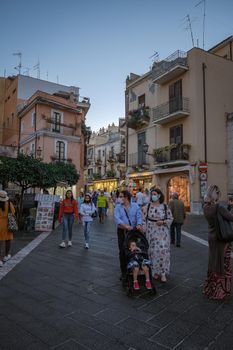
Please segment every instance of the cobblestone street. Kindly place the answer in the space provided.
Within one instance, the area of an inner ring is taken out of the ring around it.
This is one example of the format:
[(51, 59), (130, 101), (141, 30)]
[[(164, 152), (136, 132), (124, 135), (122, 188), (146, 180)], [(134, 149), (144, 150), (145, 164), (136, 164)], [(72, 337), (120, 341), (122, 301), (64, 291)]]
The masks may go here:
[[(181, 249), (172, 247), (171, 274), (166, 284), (157, 283), (157, 296), (143, 292), (132, 298), (127, 296), (119, 280), (119, 273), (116, 228), (110, 215), (104, 225), (100, 225), (97, 220), (94, 222), (90, 250), (84, 250), (82, 225), (76, 224), (74, 228), (74, 243), (71, 248), (59, 249), (61, 234), (61, 227), (51, 234), (0, 281), (0, 350), (41, 350), (45, 349), (74, 350), (113, 350), (182, 349), (232, 349), (233, 335), (232, 336), (233, 304), (232, 299), (224, 303), (209, 301), (202, 296), (202, 286), (207, 270), (208, 247), (183, 236)], [(189, 216), (183, 230), (207, 240), (206, 225), (202, 217)]]

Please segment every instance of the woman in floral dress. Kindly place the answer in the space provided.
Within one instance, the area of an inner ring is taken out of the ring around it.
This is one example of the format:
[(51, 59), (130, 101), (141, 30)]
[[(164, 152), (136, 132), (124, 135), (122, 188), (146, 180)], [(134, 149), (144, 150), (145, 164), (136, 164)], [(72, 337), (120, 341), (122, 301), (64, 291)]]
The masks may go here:
[(168, 275), (170, 271), (170, 227), (173, 220), (172, 214), (170, 210), (166, 204), (164, 204), (164, 196), (160, 189), (155, 188), (151, 191), (150, 202), (144, 209), (143, 213), (144, 215), (144, 226), (149, 246), (148, 254), (150, 259), (152, 263), (152, 272), (155, 279), (158, 279), (160, 276), (162, 282), (166, 282), (166, 275)]

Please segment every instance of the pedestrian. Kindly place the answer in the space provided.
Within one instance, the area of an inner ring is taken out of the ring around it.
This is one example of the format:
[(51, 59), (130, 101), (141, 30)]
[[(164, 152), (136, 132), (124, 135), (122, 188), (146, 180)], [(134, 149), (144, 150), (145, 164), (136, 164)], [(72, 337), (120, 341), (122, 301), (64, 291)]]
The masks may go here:
[(169, 207), (172, 213), (173, 219), (170, 230), (171, 238), (171, 244), (175, 244), (176, 241), (176, 247), (180, 247), (181, 245), (181, 228), (184, 222), (186, 215), (184, 203), (180, 198), (179, 200), (179, 195), (176, 191), (172, 194), (172, 198), (169, 203)]
[(91, 225), (93, 221), (93, 216), (96, 210), (96, 208), (94, 204), (92, 203), (91, 196), (89, 193), (86, 193), (84, 198), (84, 202), (81, 205), (80, 212), (79, 212), (82, 218), (83, 225), (84, 229), (85, 247), (87, 249), (89, 249), (90, 235)]
[(150, 201), (150, 192), (147, 187), (144, 192), (143, 201), (143, 205), (147, 205)]
[(82, 190), (77, 198), (78, 214), (79, 212), (78, 216), (79, 214), (78, 222), (81, 223), (82, 219), (80, 213), (81, 204), (84, 202), (84, 192), (83, 194)]
[(144, 223), (144, 227), (149, 245), (149, 251), (148, 249), (149, 258), (152, 263), (152, 274), (155, 279), (161, 278), (161, 282), (167, 282), (166, 275), (168, 275), (170, 271), (170, 227), (173, 219), (171, 211), (168, 206), (164, 202), (164, 196), (161, 190), (157, 188), (153, 188), (151, 192), (150, 201), (148, 205), (143, 208)]
[(66, 246), (66, 242), (67, 232), (68, 234), (68, 247), (72, 247), (72, 231), (74, 220), (75, 219), (79, 220), (78, 219), (78, 211), (77, 204), (76, 200), (74, 200), (72, 191), (69, 189), (66, 193), (65, 198), (61, 203), (60, 205), (59, 216), (59, 220), (60, 224), (62, 222), (63, 224), (62, 241), (60, 245), (60, 248), (65, 248)]
[(206, 194), (204, 198), (204, 205), (203, 209), (205, 218), (208, 222), (208, 233), (209, 253), (208, 266), (207, 279), (205, 283), (203, 293), (210, 299), (222, 300), (229, 296), (231, 292), (231, 243), (217, 240), (217, 235), (216, 218), (218, 213), (226, 220), (233, 221), (233, 215), (224, 207), (218, 203), (220, 198), (221, 194), (219, 187), (215, 185), (212, 185), (208, 187)]
[(100, 223), (104, 223), (104, 218), (106, 214), (108, 199), (106, 195), (105, 196), (104, 191), (105, 190), (101, 189), (97, 199), (97, 205), (98, 209), (99, 221)]
[(136, 194), (136, 201), (140, 208), (143, 206), (143, 202), (144, 196), (142, 192), (142, 190), (143, 189), (139, 188), (137, 193)]
[(95, 206), (96, 207), (97, 207), (97, 203), (98, 193), (97, 191), (94, 191), (92, 195), (92, 201)]
[(107, 198), (106, 206), (105, 215), (106, 217), (108, 214), (109, 208), (109, 204), (111, 196), (109, 192), (108, 193), (107, 188), (104, 188), (104, 194)]
[(118, 202), (114, 210), (114, 215), (115, 221), (117, 225), (117, 232), (118, 240), (119, 256), (121, 273), (121, 277), (124, 281), (126, 277), (127, 267), (127, 262), (124, 249), (124, 245), (125, 235), (126, 231), (130, 231), (136, 229), (142, 232), (142, 214), (141, 210), (137, 204), (131, 202), (131, 195), (129, 191), (123, 191), (119, 193)]
[[(0, 241), (1, 245), (0, 254), (0, 267), (2, 267), (4, 262), (8, 261), (11, 257), (10, 251), (11, 247), (11, 242), (13, 239), (13, 233), (9, 231), (8, 226), (8, 214), (9, 210), (14, 216), (15, 214), (15, 209), (11, 201), (10, 201), (6, 191), (1, 190), (0, 193)], [(2, 250), (2, 245), (4, 241), (5, 243), (5, 253), (4, 257), (1, 256)]]

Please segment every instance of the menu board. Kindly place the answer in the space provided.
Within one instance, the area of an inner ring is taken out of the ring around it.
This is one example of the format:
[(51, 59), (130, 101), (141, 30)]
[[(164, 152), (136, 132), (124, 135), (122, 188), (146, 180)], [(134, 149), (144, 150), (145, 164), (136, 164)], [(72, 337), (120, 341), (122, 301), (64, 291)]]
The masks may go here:
[(59, 202), (60, 200), (59, 196), (50, 195), (44, 194), (37, 194), (35, 200), (38, 201), (37, 213), (36, 215), (35, 230), (38, 231), (52, 231), (53, 222), (54, 214), (55, 202)]

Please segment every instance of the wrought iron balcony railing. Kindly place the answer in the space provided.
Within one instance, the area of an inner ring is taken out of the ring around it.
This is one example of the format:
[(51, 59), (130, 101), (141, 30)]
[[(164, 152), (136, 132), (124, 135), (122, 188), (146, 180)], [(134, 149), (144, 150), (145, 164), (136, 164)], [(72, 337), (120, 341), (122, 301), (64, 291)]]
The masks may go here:
[(150, 164), (149, 157), (146, 153), (142, 151), (142, 152), (133, 153), (128, 155), (128, 165), (132, 167), (141, 167)]
[(179, 161), (188, 161), (189, 159), (189, 153), (190, 145), (186, 144), (179, 144), (175, 145), (176, 144), (169, 146), (157, 149), (154, 153), (156, 163), (163, 163)]
[[(179, 72), (177, 69), (177, 74), (183, 72), (188, 69), (187, 57), (187, 53), (179, 50), (177, 50), (172, 54), (165, 59), (159, 62), (155, 62), (153, 65), (152, 70), (152, 80), (157, 83), (166, 83), (168, 78), (169, 80), (169, 76), (165, 77), (163, 77), (165, 75), (176, 68), (179, 68)], [(176, 73), (175, 72), (175, 76), (171, 76), (171, 78), (175, 77)]]
[(152, 110), (153, 122), (155, 124), (163, 124), (163, 123), (171, 121), (171, 120), (189, 115), (189, 99), (184, 97), (179, 97), (169, 100), (169, 101), (158, 106)]
[(149, 107), (141, 107), (136, 110), (130, 111), (128, 112), (128, 116), (126, 120), (127, 125), (128, 127), (133, 129), (137, 129), (141, 127), (146, 126), (149, 124), (150, 120), (150, 111)]

